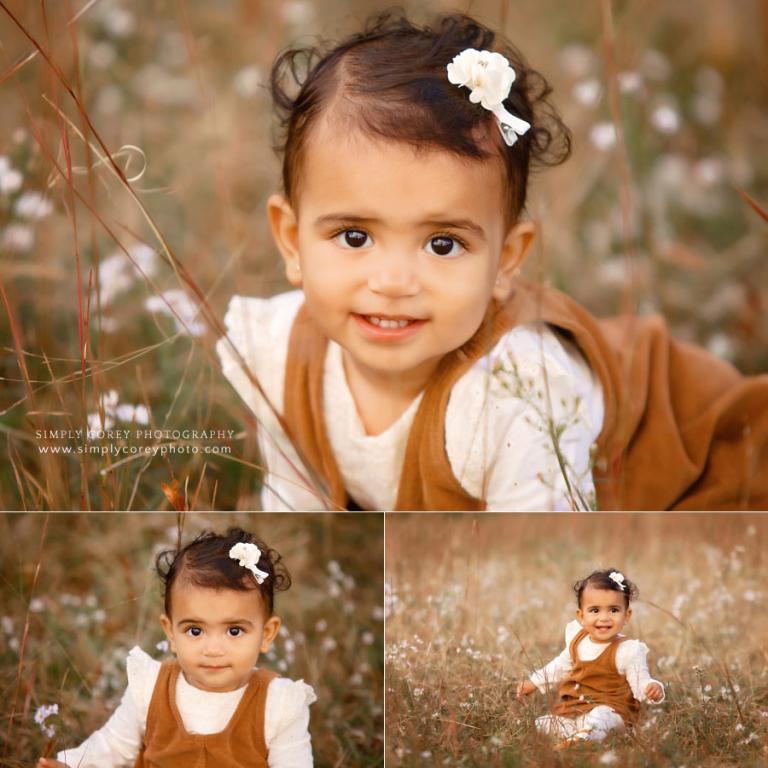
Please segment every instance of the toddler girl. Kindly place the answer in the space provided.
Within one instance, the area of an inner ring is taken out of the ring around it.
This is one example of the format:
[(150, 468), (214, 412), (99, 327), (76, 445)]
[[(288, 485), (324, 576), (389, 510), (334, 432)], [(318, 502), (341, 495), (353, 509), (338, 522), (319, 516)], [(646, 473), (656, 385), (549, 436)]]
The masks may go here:
[(628, 639), (621, 631), (631, 618), (630, 600), (637, 598), (637, 588), (616, 569), (597, 570), (573, 586), (577, 601), (576, 620), (569, 622), (565, 629), (565, 648), (559, 655), (517, 687), (517, 697), (521, 698), (537, 690), (544, 692), (551, 687), (558, 686), (557, 700), (550, 714), (536, 719), (536, 730), (561, 738), (558, 749), (587, 740), (601, 741), (611, 730), (620, 730), (636, 721), (639, 711), (639, 703), (645, 701), (656, 703), (664, 700), (663, 685), (650, 677), (646, 659), (648, 647), (640, 641)]
[(260, 654), (268, 651), (282, 623), (273, 612), (274, 591), (288, 589), (291, 579), (278, 554), (248, 532), (233, 527), (224, 535), (204, 533), (178, 551), (166, 550), (157, 557), (157, 570), (164, 584), (165, 611), (159, 619), (176, 659), (162, 664), (135, 646), (127, 657), (128, 686), (119, 706), (107, 723), (78, 747), (59, 752), (56, 760), (41, 758), (37, 767), (105, 768), (120, 766), (179, 768), (203, 764), (234, 768), (245, 765), (275, 768), (305, 768), (313, 764), (308, 726), (310, 704), (317, 699), (312, 688), (301, 681), (283, 679), (267, 669), (254, 667)]
[(289, 50), (276, 59), (271, 78), (273, 96), (283, 124), (283, 193), (268, 198), (269, 223), (294, 291), (268, 299), (233, 297), (225, 319), (228, 336), (217, 345), (224, 372), (261, 423), (259, 439), (266, 470), (261, 503), (268, 509), (360, 508), (369, 509), (550, 509), (595, 507), (620, 508), (743, 506), (768, 500), (768, 474), (754, 471), (768, 459), (768, 377), (742, 397), (740, 376), (728, 366), (670, 342), (658, 318), (603, 326), (576, 304), (555, 290), (527, 285), (517, 278), (536, 231), (523, 216), (530, 168), (562, 162), (570, 151), (570, 135), (547, 99), (550, 87), (515, 48), (469, 17), (449, 14), (430, 27), (415, 26), (403, 16), (389, 13), (327, 51)]

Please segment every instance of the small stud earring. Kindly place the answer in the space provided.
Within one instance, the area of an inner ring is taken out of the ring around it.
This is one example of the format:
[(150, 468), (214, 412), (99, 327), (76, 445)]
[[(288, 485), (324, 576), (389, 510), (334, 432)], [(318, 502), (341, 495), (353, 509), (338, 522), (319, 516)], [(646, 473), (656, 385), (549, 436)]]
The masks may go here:
[(301, 267), (299, 263), (297, 261), (295, 264), (295, 271), (298, 273), (302, 272), (301, 271)]

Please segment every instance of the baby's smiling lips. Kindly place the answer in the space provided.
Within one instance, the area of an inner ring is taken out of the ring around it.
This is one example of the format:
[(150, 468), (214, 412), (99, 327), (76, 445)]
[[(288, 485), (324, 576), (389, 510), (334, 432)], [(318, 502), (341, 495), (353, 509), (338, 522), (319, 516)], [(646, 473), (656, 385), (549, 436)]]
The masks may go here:
[(399, 340), (409, 336), (425, 323), (427, 319), (403, 315), (368, 314), (353, 312), (352, 316), (365, 335), (372, 339), (379, 340)]

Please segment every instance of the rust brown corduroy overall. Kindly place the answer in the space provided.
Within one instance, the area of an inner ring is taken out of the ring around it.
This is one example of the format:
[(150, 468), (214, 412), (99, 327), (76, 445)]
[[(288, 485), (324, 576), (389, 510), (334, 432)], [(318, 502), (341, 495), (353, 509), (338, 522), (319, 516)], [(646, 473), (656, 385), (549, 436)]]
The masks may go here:
[(135, 764), (135, 768), (243, 768), (267, 768), (267, 748), (264, 736), (264, 721), (267, 690), (270, 681), (278, 675), (268, 670), (260, 669), (255, 671), (232, 717), (224, 730), (214, 734), (191, 734), (186, 731), (176, 704), (176, 685), (180, 669), (178, 662), (170, 661), (162, 664), (153, 692), (148, 712), (143, 746)]
[(561, 681), (558, 692), (558, 701), (552, 709), (553, 714), (566, 717), (574, 717), (584, 714), (601, 705), (606, 705), (619, 714), (627, 725), (633, 724), (639, 715), (640, 707), (625, 677), (620, 675), (616, 666), (616, 655), (619, 645), (628, 638), (615, 638), (597, 658), (589, 661), (582, 661), (578, 656), (577, 650), (578, 644), (589, 634), (582, 628), (572, 640), (569, 647), (572, 669), (567, 678)]
[[(468, 495), (452, 472), (445, 445), (445, 414), (453, 385), (508, 331), (518, 325), (541, 321), (576, 344), (600, 382), (604, 399), (604, 422), (597, 443), (593, 473), (599, 510), (637, 510), (768, 509), (768, 375), (745, 377), (728, 364), (693, 346), (673, 341), (659, 316), (598, 320), (567, 296), (553, 289), (520, 283), (505, 305), (492, 304), (482, 326), (465, 345), (443, 357), (427, 386), (410, 430), (394, 510), (483, 510), (486, 501)], [(324, 424), (322, 383), (327, 341), (303, 305), (296, 316), (290, 336), (284, 387), (285, 421), (288, 435), (326, 494), (328, 507), (346, 509), (353, 503), (346, 492)]]

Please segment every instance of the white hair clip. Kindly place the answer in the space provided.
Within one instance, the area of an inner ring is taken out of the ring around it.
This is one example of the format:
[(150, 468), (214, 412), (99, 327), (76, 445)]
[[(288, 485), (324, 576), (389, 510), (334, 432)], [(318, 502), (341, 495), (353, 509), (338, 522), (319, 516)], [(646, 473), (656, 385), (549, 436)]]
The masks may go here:
[(498, 121), (505, 143), (509, 146), (514, 145), (518, 137), (526, 133), (531, 127), (530, 123), (509, 113), (503, 105), (503, 101), (508, 97), (516, 75), (508, 60), (500, 53), (484, 50), (468, 48), (456, 56), (447, 66), (448, 79), (452, 84), (469, 88), (471, 92), (469, 98), (472, 103), (479, 103), (486, 109), (492, 112)]
[(250, 570), (258, 584), (262, 584), (270, 575), (266, 572), (261, 570), (257, 567), (261, 555), (261, 551), (255, 544), (247, 542), (241, 542), (234, 545), (229, 552), (229, 557), (239, 561), (239, 565), (244, 567)]
[(627, 589), (627, 585), (625, 583), (625, 578), (621, 572), (613, 571), (609, 574), (609, 578), (613, 580), (619, 587), (622, 591)]

